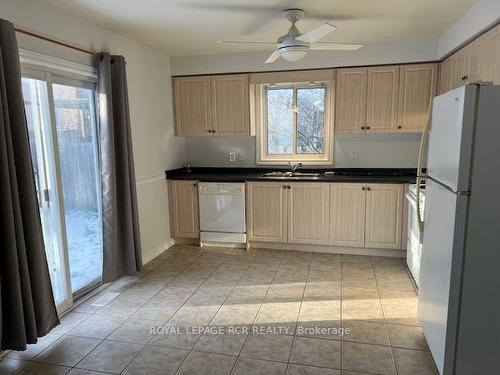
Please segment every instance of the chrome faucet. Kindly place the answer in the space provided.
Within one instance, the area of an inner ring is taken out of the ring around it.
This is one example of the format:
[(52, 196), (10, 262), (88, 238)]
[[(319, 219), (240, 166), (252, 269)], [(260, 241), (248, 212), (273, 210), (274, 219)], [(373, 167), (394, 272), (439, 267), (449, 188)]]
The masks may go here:
[(292, 164), (294, 163), (288, 162), (289, 165), (291, 169), (292, 174), (293, 173), (298, 169), (303, 167), (302, 163)]

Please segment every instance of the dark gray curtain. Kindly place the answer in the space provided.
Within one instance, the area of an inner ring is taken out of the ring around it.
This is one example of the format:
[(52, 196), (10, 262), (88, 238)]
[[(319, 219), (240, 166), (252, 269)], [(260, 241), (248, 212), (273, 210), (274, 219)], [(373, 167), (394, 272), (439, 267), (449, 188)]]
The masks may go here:
[(110, 282), (123, 275), (134, 275), (142, 266), (135, 180), (127, 87), (125, 61), (122, 56), (111, 56), (107, 53), (103, 53), (98, 63), (99, 128), (101, 169), (103, 227), (103, 282)]
[(59, 323), (53, 296), (45, 253), (34, 178), (30, 153), (27, 127), (22, 94), (21, 77), (18, 48), (13, 25), (9, 22), (0, 19), (0, 256), (1, 310), (0, 315), (1, 349), (25, 350), (27, 344), (36, 343), (38, 337), (43, 336)]

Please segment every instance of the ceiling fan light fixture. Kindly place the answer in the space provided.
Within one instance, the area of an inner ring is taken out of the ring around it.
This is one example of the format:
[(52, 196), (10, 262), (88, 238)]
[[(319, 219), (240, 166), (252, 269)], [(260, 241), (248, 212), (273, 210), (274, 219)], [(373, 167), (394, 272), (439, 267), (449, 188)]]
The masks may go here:
[(279, 53), (282, 58), (290, 62), (294, 62), (299, 60), (306, 56), (306, 55), (308, 51), (308, 47), (306, 46), (290, 46), (288, 47), (284, 47), (279, 49)]

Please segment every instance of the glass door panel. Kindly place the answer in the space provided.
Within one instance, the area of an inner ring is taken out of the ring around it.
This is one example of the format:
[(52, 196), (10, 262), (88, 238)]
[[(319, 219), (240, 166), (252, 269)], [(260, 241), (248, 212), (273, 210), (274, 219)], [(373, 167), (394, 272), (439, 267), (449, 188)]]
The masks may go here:
[(72, 293), (76, 294), (87, 288), (100, 282), (102, 270), (102, 237), (99, 180), (100, 176), (98, 162), (94, 93), (93, 89), (53, 83), (52, 88), (57, 138), (58, 155), (62, 185), (69, 265), (71, 276), (71, 285)]
[(53, 292), (58, 311), (63, 311), (69, 306), (68, 298), (65, 259), (60, 214), (60, 208), (58, 204), (58, 195), (52, 144), (50, 118), (48, 111), (48, 101), (47, 86), (45, 81), (23, 77), (22, 84), (30, 147), (39, 205), (45, 248)]

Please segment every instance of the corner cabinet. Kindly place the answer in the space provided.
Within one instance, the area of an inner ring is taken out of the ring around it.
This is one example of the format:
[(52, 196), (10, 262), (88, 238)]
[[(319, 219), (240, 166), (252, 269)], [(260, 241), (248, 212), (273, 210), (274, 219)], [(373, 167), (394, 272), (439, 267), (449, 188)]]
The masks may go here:
[(171, 236), (175, 238), (199, 238), (198, 187), (196, 181), (178, 180), (168, 180), (170, 221)]
[(238, 136), (250, 134), (249, 91), (248, 74), (235, 74), (231, 75), (199, 76), (179, 77), (173, 77), (175, 119), (175, 136)]

